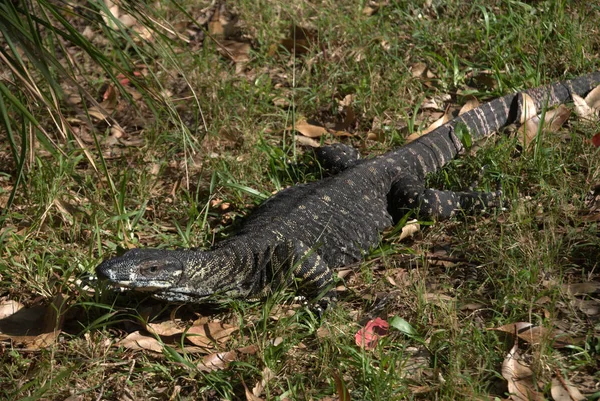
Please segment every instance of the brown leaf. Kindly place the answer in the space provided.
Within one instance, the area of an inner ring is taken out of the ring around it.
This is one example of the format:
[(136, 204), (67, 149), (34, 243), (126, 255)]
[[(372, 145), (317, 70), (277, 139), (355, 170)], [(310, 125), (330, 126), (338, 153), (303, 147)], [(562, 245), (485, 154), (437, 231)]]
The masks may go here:
[(4, 301), (0, 302), (0, 320), (4, 319), (12, 315), (18, 311), (24, 308), (24, 305), (16, 301), (12, 300), (6, 300), (8, 301)]
[(207, 355), (203, 358), (201, 362), (197, 364), (198, 369), (202, 371), (207, 372), (225, 369), (229, 363), (233, 361), (238, 360), (238, 355), (236, 351), (228, 351), (226, 352), (220, 352)]
[(225, 31), (222, 24), (220, 20), (220, 14), (221, 14), (219, 6), (216, 6), (214, 12), (208, 23), (208, 30), (209, 34), (215, 37), (225, 37)]
[(349, 274), (353, 273), (353, 269), (348, 268), (346, 269), (340, 269), (337, 274), (338, 278), (342, 279), (349, 275)]
[(204, 10), (203, 16), (197, 20), (198, 25), (208, 24), (208, 32), (212, 37), (221, 38), (226, 38), (235, 36), (239, 29), (238, 23), (239, 19), (237, 15), (232, 14), (227, 8), (227, 3), (224, 1), (216, 1), (209, 7)]
[[(42, 306), (35, 306), (31, 308), (18, 308), (11, 314), (0, 320), (0, 335), (3, 339), (7, 339), (22, 336), (34, 336), (40, 334), (47, 308)], [(15, 306), (5, 306), (5, 312), (8, 312), (7, 308), (14, 308)]]
[(343, 106), (343, 110), (342, 110), (345, 114), (345, 116), (344, 121), (340, 123), (336, 123), (334, 129), (338, 131), (341, 131), (346, 130), (353, 125), (356, 121), (356, 116), (352, 107), (350, 106)]
[(375, 14), (379, 9), (379, 4), (378, 4), (374, 1), (369, 1), (365, 6), (362, 11), (362, 14), (367, 16), (371, 16)]
[(584, 295), (594, 293), (600, 290), (600, 282), (590, 281), (591, 282), (576, 283), (572, 283), (567, 285), (563, 285), (563, 289), (567, 291), (570, 294), (575, 296), (578, 295)]
[(587, 399), (579, 391), (579, 390), (567, 381), (561, 377), (559, 378), (553, 378), (552, 381), (551, 393), (552, 397), (555, 401), (581, 401)]
[(89, 116), (100, 121), (108, 119), (115, 110), (116, 106), (118, 102), (118, 98), (119, 92), (115, 89), (114, 85), (110, 84), (106, 90), (103, 95), (103, 101), (99, 105), (95, 105), (89, 108), (87, 112)]
[(471, 79), (469, 84), (478, 88), (484, 88), (489, 90), (496, 89), (498, 84), (494, 71), (488, 70), (484, 70), (480, 71), (470, 71), (467, 75), (466, 73), (466, 78)]
[[(442, 113), (438, 114), (439, 118), (443, 116), (444, 106), (443, 99), (441, 99), (433, 97), (434, 98), (425, 98), (423, 102), (420, 107), (420, 110), (430, 110), (428, 109), (439, 111)], [(433, 117), (436, 114), (432, 114), (430, 118), (435, 118)]]
[(225, 56), (229, 58), (233, 61), (237, 63), (247, 63), (250, 59), (249, 52), (250, 54), (251, 47), (249, 43), (236, 41), (232, 40), (218, 40), (217, 43), (217, 48), (220, 53)]
[(435, 304), (433, 303), (439, 304), (453, 302), (456, 300), (452, 297), (444, 294), (438, 293), (425, 293), (424, 296), (425, 300), (429, 303)]
[(517, 334), (518, 338), (528, 343), (535, 345), (540, 343), (545, 340), (552, 341), (552, 346), (555, 348), (563, 348), (566, 346), (580, 343), (579, 339), (574, 339), (555, 329), (550, 329), (540, 326), (534, 326), (530, 323), (526, 322), (518, 322), (501, 326), (501, 327), (488, 329), (491, 330), (504, 332), (512, 335)]
[(384, 142), (385, 140), (385, 133), (382, 131), (369, 131), (367, 135), (367, 139), (379, 142)]
[(307, 146), (311, 147), (316, 148), (321, 146), (319, 142), (312, 138), (300, 135), (295, 135), (295, 142), (303, 146)]
[[(525, 147), (533, 143), (537, 135), (541, 123), (540, 116), (533, 116), (529, 117), (529, 113), (535, 111), (532, 100), (527, 95), (523, 95), (528, 97), (529, 106), (527, 106), (528, 110), (522, 115), (522, 119), (527, 118), (525, 122), (518, 130), (518, 138), (522, 145)], [(571, 112), (566, 106), (562, 105), (552, 110), (548, 110), (544, 115), (544, 129), (550, 132), (554, 132), (558, 131), (570, 116)]]
[(537, 109), (533, 100), (529, 95), (523, 93), (522, 97), (523, 105), (519, 123), (524, 124), (528, 120), (537, 116)]
[(562, 104), (555, 108), (556, 109), (548, 110), (545, 114), (544, 122), (545, 120), (545, 125), (550, 132), (557, 132), (561, 128), (571, 115), (571, 110)]
[(116, 343), (117, 346), (122, 346), (125, 348), (132, 350), (146, 350), (154, 352), (161, 353), (163, 349), (163, 344), (154, 337), (141, 334), (139, 330), (129, 334), (123, 339)]
[(309, 45), (308, 41), (301, 39), (296, 40), (292, 39), (283, 39), (280, 41), (280, 45), (291, 53), (296, 54), (303, 54), (307, 53), (309, 49)]
[(518, 140), (524, 148), (530, 147), (532, 143), (535, 143), (535, 139), (537, 136), (540, 121), (538, 117), (529, 118), (525, 121), (523, 125), (520, 126), (517, 132), (517, 138)]
[[(297, 25), (293, 25), (291, 29), (289, 37), (281, 40), (279, 45), (287, 50), (287, 51), (296, 55), (305, 54), (309, 51), (311, 43), (314, 39), (317, 36), (308, 29), (304, 28)], [(271, 51), (268, 52), (272, 55)]]
[(17, 338), (12, 338), (17, 342), (23, 345), (24, 350), (31, 351), (42, 349), (51, 346), (55, 343), (61, 330), (57, 330), (50, 332), (43, 333), (36, 336), (24, 336)]
[(408, 221), (404, 227), (403, 225), (399, 238), (400, 241), (407, 238), (411, 237), (415, 234), (420, 231), (420, 225), (416, 219), (414, 220)]
[(197, 346), (204, 347), (209, 347), (214, 346), (215, 343), (221, 345), (226, 343), (231, 339), (231, 334), (239, 330), (238, 327), (218, 322), (211, 322), (198, 326), (191, 326), (186, 332), (186, 340)]
[(573, 93), (572, 97), (574, 104), (574, 110), (576, 115), (581, 118), (586, 119), (591, 119), (594, 115), (594, 111), (587, 103), (583, 98)]
[(47, 308), (41, 330), (42, 330), (42, 333), (49, 333), (57, 330), (61, 330), (63, 326), (65, 317), (65, 313), (67, 305), (67, 299), (62, 294), (58, 293), (53, 299), (51, 304)]
[(452, 115), (449, 113), (445, 113), (442, 117), (433, 123), (425, 129), (417, 132), (410, 135), (406, 138), (406, 143), (411, 142), (420, 137), (430, 132), (443, 125), (452, 119)]
[(180, 327), (175, 321), (171, 320), (166, 321), (157, 323), (150, 323), (146, 324), (145, 329), (149, 332), (156, 335), (161, 336), (170, 336), (182, 334), (184, 332), (185, 328)]
[(121, 28), (117, 25), (114, 20), (117, 19), (127, 28), (130, 28), (138, 22), (131, 15), (121, 12), (119, 6), (110, 0), (104, 0), (105, 5), (108, 10), (109, 15), (101, 9), (101, 15), (105, 23), (111, 28), (117, 30)]
[(600, 147), (600, 133), (598, 133), (593, 136), (591, 141), (594, 146), (596, 147)]
[(293, 128), (294, 129), (299, 132), (303, 135), (310, 138), (317, 138), (322, 136), (328, 133), (327, 129), (321, 126), (310, 124), (304, 120), (300, 120), (302, 121), (297, 122)]
[(37, 306), (30, 308), (23, 308), (20, 304), (9, 301), (2, 304), (3, 313), (8, 315), (0, 319), (0, 340), (12, 340), (14, 343), (22, 345), (24, 349), (32, 351), (47, 347), (53, 344), (60, 334), (63, 325), (67, 299), (60, 292), (54, 298), (51, 304), (47, 306)]
[(597, 111), (600, 110), (600, 85), (599, 85), (586, 95), (585, 101), (591, 108)]
[(600, 314), (600, 301), (594, 299), (588, 300), (580, 300), (578, 299), (573, 302), (583, 313), (589, 316), (595, 316)]
[(340, 376), (335, 372), (334, 371), (333, 375), (335, 383), (336, 391), (337, 392), (339, 401), (351, 401), (350, 394), (346, 384)]
[(507, 380), (509, 396), (510, 400), (521, 401), (533, 401), (544, 400), (543, 395), (536, 390), (536, 383), (534, 383), (533, 374), (532, 370), (524, 364), (520, 355), (516, 342), (503, 362), (502, 369), (502, 376)]
[(252, 390), (252, 394), (256, 397), (260, 397), (263, 393), (266, 386), (275, 376), (274, 372), (269, 368), (265, 367), (262, 372), (262, 379), (256, 383)]
[(425, 63), (419, 62), (414, 64), (410, 67), (410, 68), (412, 76), (416, 78), (420, 77), (433, 78), (435, 77), (435, 74), (429, 70), (427, 65)]
[(478, 107), (479, 107), (479, 101), (475, 98), (471, 98), (463, 105), (458, 114), (459, 116), (469, 111)]

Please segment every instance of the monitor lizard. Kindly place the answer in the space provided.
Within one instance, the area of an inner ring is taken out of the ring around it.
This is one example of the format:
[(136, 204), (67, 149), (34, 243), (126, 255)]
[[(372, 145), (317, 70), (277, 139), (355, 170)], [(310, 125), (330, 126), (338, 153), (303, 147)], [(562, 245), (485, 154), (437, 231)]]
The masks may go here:
[(297, 283), (299, 294), (318, 301), (324, 307), (336, 297), (332, 289), (333, 269), (359, 261), (373, 248), (379, 244), (381, 232), (394, 223), (389, 207), (393, 201), (396, 209), (417, 208), (420, 214), (440, 218), (450, 217), (463, 208), (475, 205), (485, 207), (495, 202), (499, 193), (441, 191), (425, 187), (425, 177), (445, 165), (464, 149), (456, 131), (459, 125), (465, 127), (474, 140), (489, 136), (506, 125), (517, 122), (523, 112), (523, 94), (527, 94), (534, 102), (538, 110), (568, 101), (573, 93), (583, 96), (600, 83), (600, 71), (565, 81), (504, 96), (469, 111), (402, 147), (370, 159), (356, 160), (355, 154), (334, 148), (322, 158), (339, 173), (321, 180), (284, 189), (271, 197), (248, 216), (238, 232), (207, 250), (191, 249), (168, 250), (162, 249), (132, 249), (120, 256), (106, 260), (96, 268), (97, 275), (114, 285), (151, 293), (154, 297), (173, 302), (205, 302), (221, 297), (249, 299), (259, 298), (282, 286)]

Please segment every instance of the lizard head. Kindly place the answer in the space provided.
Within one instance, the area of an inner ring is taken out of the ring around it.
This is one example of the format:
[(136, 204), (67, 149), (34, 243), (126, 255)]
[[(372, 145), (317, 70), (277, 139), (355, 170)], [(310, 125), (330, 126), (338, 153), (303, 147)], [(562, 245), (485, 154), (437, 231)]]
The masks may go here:
[(98, 278), (102, 280), (106, 280), (114, 286), (132, 289), (139, 291), (158, 292), (176, 286), (184, 270), (184, 261), (177, 257), (178, 252), (158, 249), (133, 249), (120, 256), (109, 259), (97, 266), (96, 271)]

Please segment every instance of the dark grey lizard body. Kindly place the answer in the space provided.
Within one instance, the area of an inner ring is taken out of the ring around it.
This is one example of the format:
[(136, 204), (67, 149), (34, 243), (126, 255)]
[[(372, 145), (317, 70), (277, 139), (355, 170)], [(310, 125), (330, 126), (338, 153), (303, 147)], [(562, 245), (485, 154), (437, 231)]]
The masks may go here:
[[(98, 276), (115, 284), (143, 291), (151, 291), (155, 297), (171, 301), (201, 301), (217, 295), (238, 298), (252, 298), (298, 279), (302, 293), (312, 298), (321, 295), (332, 286), (332, 269), (361, 260), (363, 255), (379, 243), (381, 231), (393, 224), (392, 212), (388, 211), (389, 198), (393, 198), (395, 210), (418, 207), (422, 214), (448, 218), (458, 210), (481, 201), (483, 206), (492, 201), (495, 194), (440, 191), (425, 188), (425, 176), (445, 165), (463, 149), (461, 143), (454, 133), (454, 128), (462, 123), (475, 140), (491, 134), (503, 126), (518, 121), (522, 107), (521, 94), (510, 94), (468, 112), (405, 146), (369, 160), (353, 161), (354, 154), (329, 161), (341, 171), (337, 175), (312, 183), (299, 185), (283, 190), (269, 199), (248, 217), (238, 233), (207, 251), (139, 249), (132, 250), (119, 257), (107, 260), (97, 267)], [(600, 82), (600, 71), (573, 80), (526, 91), (539, 108), (555, 105), (569, 100), (572, 92), (583, 96)]]

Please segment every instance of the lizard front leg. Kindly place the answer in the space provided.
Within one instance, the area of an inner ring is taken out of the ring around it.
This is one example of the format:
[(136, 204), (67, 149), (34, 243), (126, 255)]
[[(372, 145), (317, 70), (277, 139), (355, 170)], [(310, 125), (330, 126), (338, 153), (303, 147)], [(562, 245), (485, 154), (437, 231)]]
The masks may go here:
[(328, 266), (315, 249), (308, 246), (300, 241), (295, 240), (293, 241), (287, 241), (279, 247), (277, 247), (272, 257), (272, 263), (276, 265), (285, 266), (280, 272), (283, 276), (283, 280), (274, 280), (276, 283), (293, 281), (297, 283), (298, 294), (311, 301), (316, 300), (321, 308), (326, 308), (337, 300), (335, 292), (332, 288), (333, 284), (333, 274), (332, 269)]

